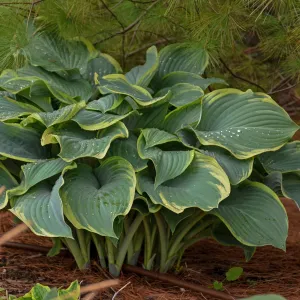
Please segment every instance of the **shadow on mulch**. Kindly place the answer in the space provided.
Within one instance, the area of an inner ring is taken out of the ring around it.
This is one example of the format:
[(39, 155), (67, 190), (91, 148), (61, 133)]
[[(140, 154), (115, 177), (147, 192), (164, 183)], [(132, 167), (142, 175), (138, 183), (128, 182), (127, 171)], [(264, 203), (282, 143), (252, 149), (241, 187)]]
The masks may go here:
[[(265, 247), (258, 249), (252, 260), (245, 264), (242, 250), (232, 247), (224, 247), (210, 240), (199, 243), (187, 251), (183, 261), (184, 271), (177, 277), (207, 287), (215, 280), (223, 281), (227, 270), (233, 266), (240, 266), (244, 268), (243, 277), (237, 282), (225, 284), (226, 292), (236, 297), (244, 297), (257, 294), (268, 293), (278, 293), (290, 300), (300, 299), (300, 223), (299, 210), (291, 200), (282, 200), (289, 214), (290, 226), (286, 253), (271, 247)], [(0, 287), (7, 289), (12, 294), (18, 295), (26, 293), (36, 282), (55, 287), (66, 286), (72, 281), (76, 279), (84, 285), (108, 279), (109, 275), (103, 272), (95, 263), (89, 271), (81, 272), (75, 268), (73, 259), (67, 254), (52, 258), (48, 258), (44, 255), (22, 250), (3, 248), (0, 251)], [(143, 299), (154, 300), (170, 299), (175, 300), (184, 299), (200, 299), (215, 300), (210, 297), (195, 293), (167, 284), (138, 276), (133, 274), (122, 274), (122, 285), (131, 282), (116, 298), (127, 300)], [(45, 238), (34, 236), (31, 232), (27, 232), (13, 241), (44, 246), (51, 246), (51, 241)], [(14, 226), (11, 214), (6, 212), (0, 214), (0, 233), (6, 232)], [(119, 288), (113, 288), (100, 294), (100, 299), (110, 299)]]

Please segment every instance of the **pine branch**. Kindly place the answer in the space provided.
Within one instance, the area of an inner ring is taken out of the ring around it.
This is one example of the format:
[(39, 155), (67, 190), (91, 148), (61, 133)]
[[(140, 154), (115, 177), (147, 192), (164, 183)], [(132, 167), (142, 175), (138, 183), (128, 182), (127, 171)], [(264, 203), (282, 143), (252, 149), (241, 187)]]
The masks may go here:
[[(17, 8), (19, 10), (23, 11), (28, 12), (28, 9), (26, 9), (22, 7), (16, 7), (12, 5), (12, 6), (8, 4), (4, 4), (0, 3), (0, 6), (9, 7), (7, 8), (12, 8), (16, 9)], [(23, 15), (24, 19), (25, 18), (27, 17)]]
[(100, 0), (103, 5), (108, 12), (112, 15), (115, 20), (119, 23), (123, 30), (125, 29), (125, 27), (121, 21), (120, 21), (116, 15), (106, 4), (104, 0)]
[(140, 48), (131, 52), (126, 55), (126, 58), (134, 55), (137, 53), (138, 53), (154, 45), (158, 45), (162, 44), (167, 43), (170, 41), (175, 40), (175, 38), (167, 38), (169, 39), (164, 39), (158, 40), (154, 42), (147, 44)]
[(236, 74), (230, 69), (222, 58), (219, 58), (220, 61), (228, 72), (234, 77), (250, 84), (254, 86), (255, 86), (260, 89), (264, 92), (266, 93), (266, 90), (262, 87), (256, 83), (251, 81)]
[(120, 31), (117, 32), (108, 37), (96, 42), (95, 41), (95, 46), (96, 45), (103, 42), (108, 40), (118, 35), (124, 34), (125, 33), (129, 31), (137, 25), (140, 21), (149, 11), (153, 6), (157, 4), (160, 0), (157, 0), (151, 4), (135, 21)]
[[(125, 30), (125, 26), (123, 24), (118, 18), (116, 14), (111, 10), (110, 9), (106, 4), (104, 0), (100, 0), (103, 5), (105, 8), (119, 24), (122, 28), (123, 32)], [(125, 68), (125, 33), (123, 33), (122, 38), (122, 60), (121, 64), (123, 69)]]

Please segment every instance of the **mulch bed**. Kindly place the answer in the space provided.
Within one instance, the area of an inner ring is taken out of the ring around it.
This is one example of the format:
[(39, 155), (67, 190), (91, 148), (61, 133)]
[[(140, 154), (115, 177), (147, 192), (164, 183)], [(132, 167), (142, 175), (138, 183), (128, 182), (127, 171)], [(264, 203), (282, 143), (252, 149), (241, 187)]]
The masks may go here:
[[(177, 276), (181, 279), (207, 287), (211, 285), (214, 280), (223, 281), (226, 272), (230, 267), (239, 266), (244, 267), (244, 273), (241, 279), (232, 283), (224, 283), (225, 291), (233, 296), (240, 298), (252, 295), (266, 293), (278, 293), (290, 300), (300, 299), (300, 212), (294, 203), (290, 200), (283, 200), (289, 216), (290, 224), (286, 253), (280, 250), (269, 247), (265, 247), (258, 249), (252, 260), (246, 264), (241, 250), (234, 247), (224, 247), (210, 240), (201, 242), (187, 251), (183, 260), (183, 272)], [(99, 268), (95, 261), (89, 271), (81, 272), (77, 270), (73, 260), (67, 253), (53, 258), (49, 258), (39, 253), (2, 247), (0, 251), (0, 287), (7, 289), (10, 294), (19, 295), (26, 293), (37, 282), (54, 287), (66, 286), (71, 282), (76, 279), (84, 285), (109, 279), (109, 275)], [(147, 278), (140, 277), (134, 274), (121, 274), (122, 286), (107, 290), (99, 295), (98, 299), (111, 299), (115, 292), (129, 281), (131, 282), (125, 289), (121, 291), (115, 299), (124, 299), (128, 300), (143, 299), (153, 300), (170, 299), (174, 300), (181, 299), (201, 299), (214, 300), (213, 298), (200, 294), (194, 293), (184, 289)], [(52, 246), (49, 239), (35, 236), (28, 231), (12, 241), (43, 246)], [(8, 212), (1, 212), (0, 217), (0, 233), (4, 233), (14, 226), (12, 215)]]

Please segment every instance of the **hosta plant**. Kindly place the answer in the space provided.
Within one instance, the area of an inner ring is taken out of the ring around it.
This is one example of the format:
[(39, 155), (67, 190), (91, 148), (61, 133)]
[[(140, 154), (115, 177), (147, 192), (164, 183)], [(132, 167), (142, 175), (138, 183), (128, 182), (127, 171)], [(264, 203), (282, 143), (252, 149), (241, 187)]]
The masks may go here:
[[(179, 264), (185, 249), (206, 238), (212, 238), (224, 245), (233, 245), (243, 248), (248, 261), (258, 246), (270, 245), (284, 250), (288, 229), (287, 214), (277, 194), (299, 201), (300, 163), (300, 142), (292, 142), (292, 137), (299, 127), (289, 117), (287, 113), (266, 94), (228, 88), (222, 79), (202, 77), (208, 61), (208, 54), (200, 48), (186, 44), (176, 44), (165, 47), (158, 55), (156, 47), (148, 48), (145, 64), (137, 66), (125, 73), (110, 55), (96, 52), (88, 42), (59, 40), (54, 36), (34, 33), (29, 45), (21, 50), (28, 64), (21, 69), (4, 71), (0, 78), (1, 95), (0, 100), (0, 152), (1, 156), (0, 184), (7, 189), (0, 199), (0, 208), (7, 208), (28, 226), (35, 234), (52, 238), (55, 244), (49, 255), (55, 255), (64, 244), (69, 249), (81, 269), (86, 268), (96, 253), (102, 266), (118, 277), (123, 264), (140, 264), (147, 269), (158, 269), (163, 273)], [(212, 91), (211, 84), (224, 88)], [(205, 243), (199, 243), (196, 247), (205, 247)]]

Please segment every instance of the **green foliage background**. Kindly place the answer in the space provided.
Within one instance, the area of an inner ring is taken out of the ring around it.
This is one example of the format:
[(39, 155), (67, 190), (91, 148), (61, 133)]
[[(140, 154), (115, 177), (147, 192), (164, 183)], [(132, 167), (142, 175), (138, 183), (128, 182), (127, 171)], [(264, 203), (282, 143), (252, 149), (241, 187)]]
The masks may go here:
[[(211, 59), (210, 63), (209, 76), (223, 76), (229, 83), (242, 89), (251, 88), (257, 91), (264, 90), (271, 93), (278, 90), (296, 86), (299, 80), (300, 60), (300, 1), (296, 0), (85, 0), (14, 0), (8, 1), (2, 0), (0, 4), (0, 68), (19, 67), (25, 62), (22, 56), (22, 48), (28, 42), (26, 35), (28, 19), (34, 18), (40, 29), (54, 31), (65, 38), (72, 38), (84, 37), (90, 40), (99, 49), (110, 54), (122, 63), (123, 68), (128, 69), (134, 65), (143, 61), (145, 50), (152, 45), (162, 46), (169, 43), (187, 41), (193, 43), (198, 43), (208, 51)], [(297, 92), (293, 97), (282, 102), (299, 100)]]

